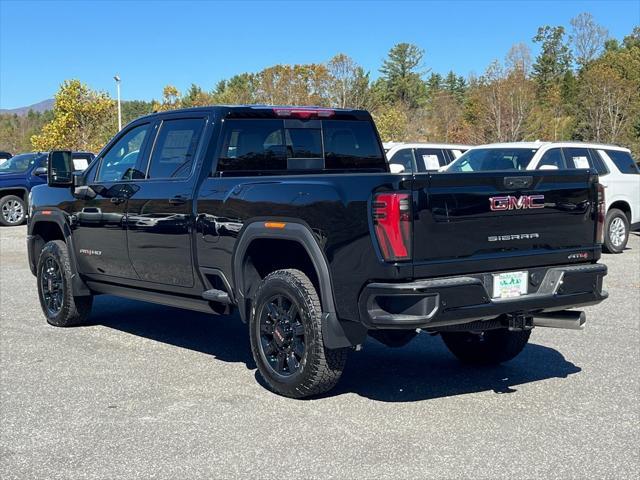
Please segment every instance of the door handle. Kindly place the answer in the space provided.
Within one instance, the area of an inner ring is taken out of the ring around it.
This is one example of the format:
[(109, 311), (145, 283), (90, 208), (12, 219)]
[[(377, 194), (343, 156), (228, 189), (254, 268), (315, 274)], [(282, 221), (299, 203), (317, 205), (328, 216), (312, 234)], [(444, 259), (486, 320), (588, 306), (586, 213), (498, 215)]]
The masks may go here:
[(169, 199), (169, 203), (172, 205), (176, 206), (185, 204), (187, 200), (186, 198), (180, 195), (179, 195)]

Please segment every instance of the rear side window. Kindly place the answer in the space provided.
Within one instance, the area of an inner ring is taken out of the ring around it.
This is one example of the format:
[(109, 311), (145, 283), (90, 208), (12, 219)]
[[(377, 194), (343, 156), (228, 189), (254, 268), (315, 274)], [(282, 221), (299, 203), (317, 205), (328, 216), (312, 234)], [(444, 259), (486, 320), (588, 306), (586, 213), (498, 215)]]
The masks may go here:
[(413, 153), (412, 149), (408, 148), (404, 148), (397, 151), (389, 160), (389, 164), (396, 164), (404, 166), (404, 172), (413, 172)]
[(562, 150), (564, 155), (567, 166), (567, 168), (572, 169), (588, 169), (592, 167), (592, 163), (591, 163), (588, 149), (584, 148), (563, 148)]
[(601, 156), (600, 152), (595, 150), (591, 149), (589, 151), (593, 166), (596, 170), (600, 176), (608, 175), (609, 171)]
[(161, 178), (166, 179), (186, 178), (190, 175), (196, 152), (204, 126), (204, 119), (178, 119), (176, 120), (164, 120), (160, 127), (151, 158), (147, 177), (153, 179)]
[(541, 167), (549, 169), (554, 167), (558, 169), (565, 169), (565, 162), (560, 148), (553, 148), (544, 153), (538, 164), (537, 169), (545, 169)]
[(362, 121), (301, 120), (293, 119), (280, 120), (275, 119), (232, 119), (224, 122), (217, 172), (233, 174), (259, 174), (265, 171), (288, 171), (292, 172), (362, 169), (371, 169), (386, 170), (386, 162), (378, 145), (377, 138), (370, 122)]
[(416, 150), (416, 154), (418, 169), (420, 171), (438, 170), (439, 168), (448, 164), (448, 160), (445, 156), (443, 149), (436, 149), (418, 148)]
[(93, 159), (93, 155), (86, 153), (72, 153), (72, 159), (75, 171), (81, 171), (86, 169)]
[(640, 174), (640, 170), (629, 152), (614, 150), (607, 150), (606, 152), (613, 162), (618, 170), (622, 173), (627, 174)]
[(451, 149), (450, 151), (451, 161), (454, 161), (467, 151), (467, 149)]

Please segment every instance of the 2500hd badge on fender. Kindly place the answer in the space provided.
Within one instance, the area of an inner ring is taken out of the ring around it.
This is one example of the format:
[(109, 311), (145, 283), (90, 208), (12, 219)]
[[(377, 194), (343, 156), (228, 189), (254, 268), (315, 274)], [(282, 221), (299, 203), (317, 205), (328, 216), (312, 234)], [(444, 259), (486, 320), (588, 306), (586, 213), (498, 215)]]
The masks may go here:
[(260, 373), (272, 391), (295, 398), (323, 393), (337, 384), (350, 349), (363, 343), (367, 334), (390, 346), (403, 346), (421, 329), (441, 335), (448, 348), (464, 362), (489, 364), (507, 361), (522, 351), (534, 326), (582, 328), (584, 313), (567, 309), (598, 303), (607, 297), (601, 286), (607, 268), (600, 264), (604, 195), (595, 173), (589, 170), (458, 173), (423, 173), (391, 174), (371, 116), (365, 111), (287, 107), (218, 106), (152, 114), (132, 122), (113, 139), (83, 173), (73, 175), (69, 152), (51, 152), (47, 185), (33, 188), (30, 204), (28, 252), (44, 314), (51, 325), (69, 326), (81, 323), (90, 315), (93, 295), (106, 293), (211, 313), (225, 313), (237, 308), (240, 318), (249, 324), (251, 349)]

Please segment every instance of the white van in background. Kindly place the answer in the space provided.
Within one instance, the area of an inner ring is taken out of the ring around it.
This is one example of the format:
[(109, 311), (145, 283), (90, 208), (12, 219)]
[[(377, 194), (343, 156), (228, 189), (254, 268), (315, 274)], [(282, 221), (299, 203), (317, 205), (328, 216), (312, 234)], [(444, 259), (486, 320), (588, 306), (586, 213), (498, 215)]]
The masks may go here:
[(605, 186), (606, 218), (605, 222), (604, 249), (611, 253), (621, 253), (626, 246), (630, 230), (640, 229), (640, 170), (633, 158), (629, 149), (613, 145), (576, 142), (514, 142), (476, 146), (445, 169), (447, 173), (474, 171), (517, 170), (547, 170), (591, 168), (598, 172), (600, 183)]
[(436, 171), (454, 161), (471, 147), (467, 145), (426, 143), (405, 143), (389, 142), (383, 144), (392, 172), (396, 173), (405, 172), (417, 172)]

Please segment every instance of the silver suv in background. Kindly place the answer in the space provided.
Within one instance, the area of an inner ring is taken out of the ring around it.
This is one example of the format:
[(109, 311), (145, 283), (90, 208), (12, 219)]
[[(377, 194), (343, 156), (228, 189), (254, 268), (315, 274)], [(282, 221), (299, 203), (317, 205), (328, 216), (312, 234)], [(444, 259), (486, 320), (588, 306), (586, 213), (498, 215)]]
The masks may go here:
[(452, 162), (458, 158), (471, 147), (467, 145), (430, 143), (400, 143), (391, 142), (383, 144), (392, 172), (396, 173), (407, 172), (417, 172), (436, 171)]
[(461, 172), (507, 170), (554, 170), (590, 168), (598, 172), (601, 184), (606, 188), (605, 195), (606, 215), (604, 237), (604, 249), (611, 253), (620, 253), (625, 249), (630, 231), (640, 228), (640, 170), (633, 158), (629, 149), (613, 145), (576, 142), (514, 142), (478, 146), (471, 149), (454, 162), (445, 168), (448, 173)]

